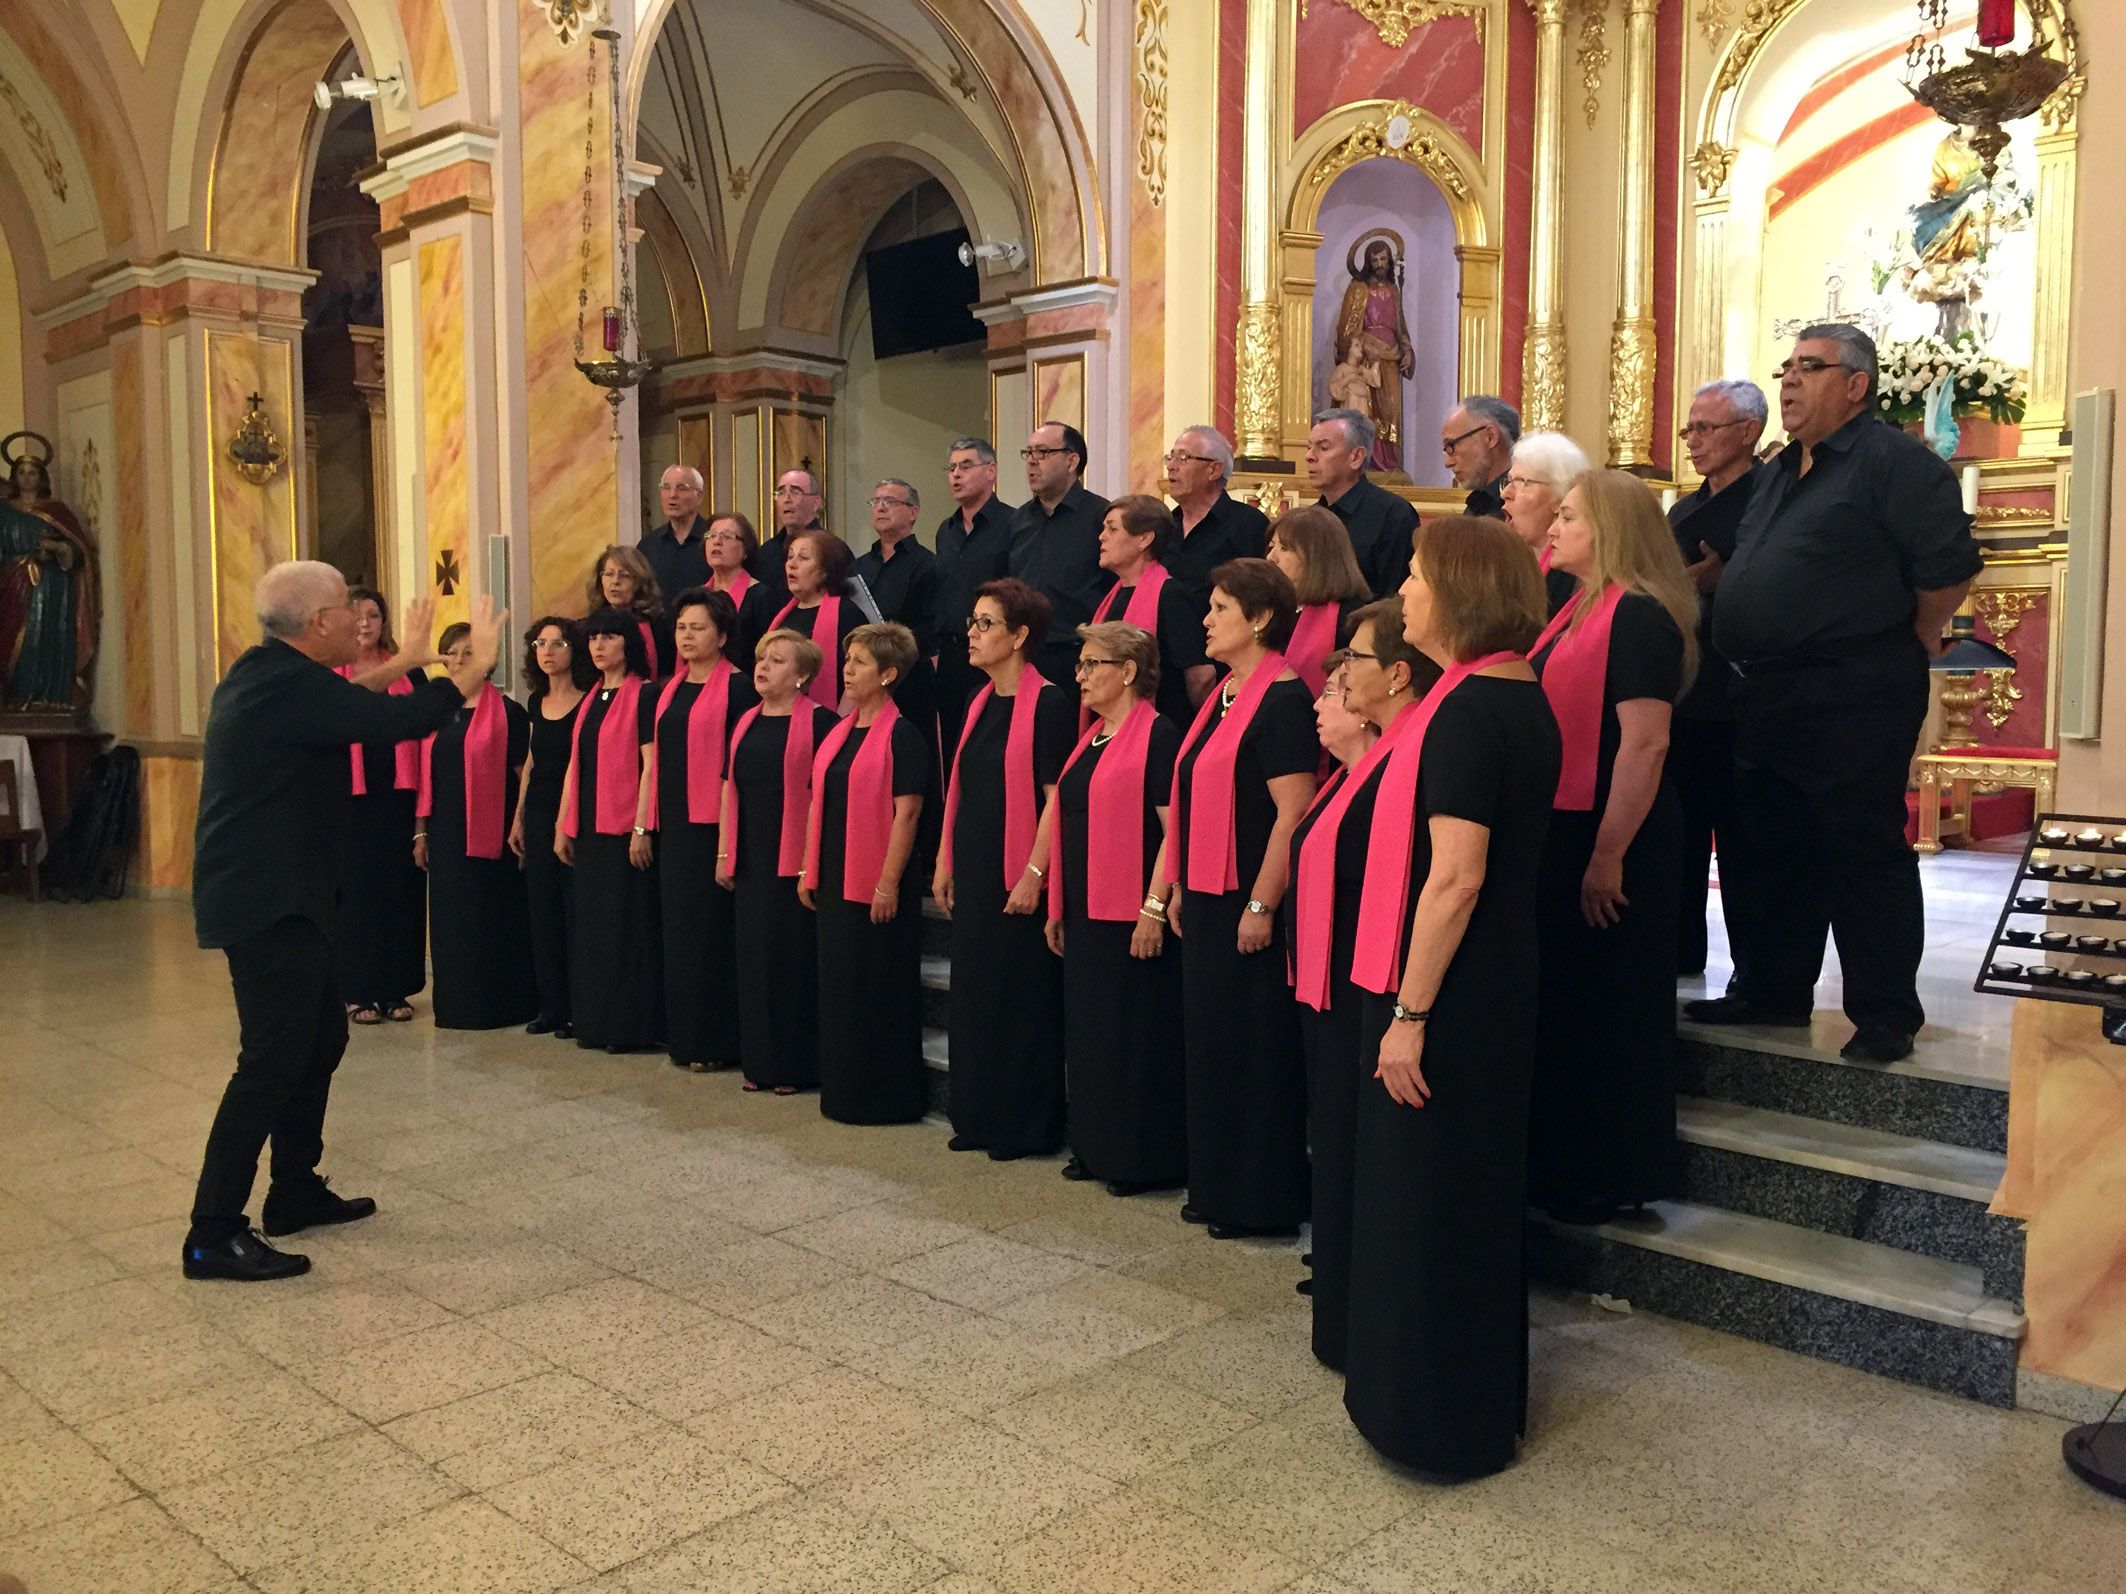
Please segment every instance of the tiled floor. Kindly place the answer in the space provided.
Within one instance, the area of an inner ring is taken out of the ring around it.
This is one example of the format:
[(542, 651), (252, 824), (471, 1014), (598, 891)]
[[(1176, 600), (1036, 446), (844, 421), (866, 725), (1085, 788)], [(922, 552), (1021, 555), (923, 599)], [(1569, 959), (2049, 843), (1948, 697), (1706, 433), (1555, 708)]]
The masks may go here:
[(188, 914), (172, 904), (29, 908), (0, 904), (0, 1563), (38, 1594), (530, 1594), (550, 1590), (900, 1593), (1566, 1590), (2088, 1590), (2116, 1586), (2126, 1516), (2063, 1472), (2056, 1422), (1972, 1406), (1716, 1334), (1555, 1297), (1537, 1301), (1533, 1433), (1517, 1468), (1473, 1486), (1435, 1488), (1381, 1465), (1343, 1420), (1337, 1381), (1312, 1363), (1289, 1249), (1215, 1244), (1178, 1221), (1173, 1198), (1118, 1202), (1037, 1162), (1004, 1166), (946, 1152), (937, 1125), (859, 1132), (823, 1123), (812, 1100), (742, 1097), (734, 1082), (519, 1036), (438, 1035), (424, 1022), (358, 1033), (334, 1098), (328, 1171), (383, 1203), (377, 1219), (305, 1239), (317, 1271), (264, 1288), (185, 1283), (175, 1263), (197, 1152), (229, 1062), (233, 1021), (221, 964), (190, 947)]

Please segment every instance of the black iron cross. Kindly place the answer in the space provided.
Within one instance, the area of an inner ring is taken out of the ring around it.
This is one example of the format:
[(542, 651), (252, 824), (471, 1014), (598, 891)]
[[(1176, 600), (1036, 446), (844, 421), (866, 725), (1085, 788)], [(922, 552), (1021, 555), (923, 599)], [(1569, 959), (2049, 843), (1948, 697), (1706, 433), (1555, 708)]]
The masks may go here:
[(452, 596), (461, 577), (455, 549), (446, 549), (436, 562), (435, 579), (439, 592), (444, 596)]

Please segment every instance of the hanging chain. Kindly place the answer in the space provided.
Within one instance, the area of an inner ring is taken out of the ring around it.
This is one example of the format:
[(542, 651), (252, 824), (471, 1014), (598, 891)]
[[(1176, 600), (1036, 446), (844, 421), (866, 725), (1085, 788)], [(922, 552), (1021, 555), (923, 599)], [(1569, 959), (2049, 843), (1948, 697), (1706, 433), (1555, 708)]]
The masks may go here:
[(580, 362), (584, 354), (584, 326), (589, 299), (595, 215), (594, 199), (597, 70), (596, 65), (596, 43), (594, 38), (587, 47), (586, 126), (585, 159), (582, 189), (582, 224), (580, 246), (580, 272), (574, 348), (574, 357)]
[(616, 273), (619, 285), (620, 339), (612, 357), (623, 361), (629, 358), (629, 343), (636, 333), (632, 263), (634, 202), (626, 181), (627, 153), (621, 114), (621, 70), (617, 42), (609, 42), (609, 107), (612, 135), (616, 236), (614, 240)]
[(1939, 38), (1948, 25), (1948, 0), (1917, 0), (1921, 28), (1911, 39), (1905, 56), (1908, 81), (1918, 82), (1945, 69), (1947, 57)]

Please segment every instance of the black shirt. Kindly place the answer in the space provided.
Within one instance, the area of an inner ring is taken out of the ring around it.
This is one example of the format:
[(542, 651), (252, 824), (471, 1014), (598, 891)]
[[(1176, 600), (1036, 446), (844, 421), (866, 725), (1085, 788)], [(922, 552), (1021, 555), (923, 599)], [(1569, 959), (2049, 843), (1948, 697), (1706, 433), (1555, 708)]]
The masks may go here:
[[(1738, 529), (1765, 466), (1753, 463), (1745, 473), (1715, 495), (1706, 483), (1671, 507), (1667, 515), (1685, 566), (1701, 562), (1700, 543), (1711, 549), (1724, 562), (1733, 559)], [(1705, 720), (1730, 719), (1729, 688), (1733, 673), (1714, 645), (1712, 636), (1715, 593), (1699, 594), (1699, 668), (1693, 684), (1677, 704), (1677, 716)]]
[(1977, 573), (1983, 563), (1953, 473), (1923, 442), (1864, 414), (1816, 445), (1809, 474), (1800, 474), (1802, 444), (1793, 442), (1765, 466), (1736, 533), (1736, 550), (1722, 574), (1714, 615), (1714, 637), (1723, 656), (1732, 661), (1850, 653), (1909, 628), (1918, 592), (1955, 587)]
[[(1168, 581), (1160, 589), (1153, 631), (1159, 652), (1159, 678), (1154, 700), (1157, 711), (1184, 730), (1192, 723), (1197, 705), (1189, 700), (1185, 674), (1191, 668), (1209, 664), (1203, 621), (1208, 602), (1199, 602), (1168, 569)], [(1116, 589), (1106, 615), (1110, 621), (1124, 621), (1136, 586)]]
[(1208, 607), (1211, 572), (1222, 563), (1243, 557), (1262, 558), (1266, 552), (1269, 521), (1259, 509), (1222, 491), (1205, 515), (1182, 536), (1165, 562), (1171, 577), (1178, 581), (1189, 596), (1199, 621)]
[(942, 671), (949, 657), (965, 667), (965, 623), (973, 607), (975, 591), (983, 584), (1008, 574), (1011, 539), (1010, 528), (1017, 511), (993, 495), (976, 512), (970, 529), (958, 507), (940, 523), (936, 534), (935, 601), (932, 636)]
[(879, 540), (855, 561), (855, 574), (863, 580), (879, 606), (883, 619), (907, 626), (916, 637), (920, 657), (928, 658), (935, 650), (934, 628), (937, 604), (937, 556), (911, 536), (902, 540), (888, 559)]
[(464, 701), (448, 679), (396, 696), (358, 686), (281, 641), (272, 638), (239, 656), (214, 692), (204, 736), (204, 760), (194, 848), (194, 909), (199, 945), (226, 948), (291, 916), (306, 918), (330, 935), (337, 889), (338, 836), (349, 804), (349, 743), (389, 743), (426, 736), (448, 722)]
[[(788, 601), (790, 594), (787, 583), (786, 560), (791, 534), (779, 530), (761, 541), (754, 554), (747, 560), (746, 569), (761, 585), (769, 589), (775, 609)], [(800, 530), (821, 530), (816, 524)]]
[(676, 594), (693, 587), (707, 586), (709, 576), (706, 555), (707, 521), (696, 515), (692, 523), (690, 536), (682, 543), (669, 522), (645, 533), (638, 546), (656, 578), (667, 607)]
[(1070, 681), (1079, 646), (1075, 628), (1087, 622), (1114, 578), (1099, 565), (1099, 530), (1109, 503), (1075, 482), (1051, 512), (1036, 499), (1020, 507), (1012, 520), (1008, 572), (1048, 598), (1054, 609), (1048, 635), (1040, 650), (1036, 665), (1049, 681)]
[(1355, 484), (1337, 501), (1320, 500), (1344, 523), (1365, 580), (1375, 597), (1384, 597), (1398, 590), (1407, 576), (1418, 516), (1410, 502), (1377, 486), (1361, 473)]
[(1503, 501), (1503, 487), (1511, 468), (1494, 481), (1470, 489), (1465, 500), (1465, 513), (1472, 517), (1502, 519), (1507, 518)]

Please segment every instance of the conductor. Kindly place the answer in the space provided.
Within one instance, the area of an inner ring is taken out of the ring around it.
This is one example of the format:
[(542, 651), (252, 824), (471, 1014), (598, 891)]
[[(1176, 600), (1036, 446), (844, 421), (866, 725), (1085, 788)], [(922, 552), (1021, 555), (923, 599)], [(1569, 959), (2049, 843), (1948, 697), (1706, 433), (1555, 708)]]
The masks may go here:
[(234, 662), (214, 694), (204, 736), (204, 762), (195, 845), (194, 907), (199, 944), (227, 954), (240, 1028), (240, 1055), (209, 1134), (182, 1257), (186, 1277), (262, 1281), (305, 1273), (310, 1259), (276, 1249), (249, 1227), (245, 1213), (264, 1143), (272, 1139), (271, 1182), (261, 1211), (264, 1234), (278, 1236), (369, 1216), (375, 1201), (335, 1195), (317, 1173), (330, 1080), (346, 1046), (348, 1021), (335, 983), (331, 930), (336, 889), (336, 835), (345, 818), (349, 743), (402, 741), (438, 731), (479, 690), (496, 661), (503, 615), (483, 596), (471, 614), (471, 655), (432, 689), (392, 696), (382, 690), (402, 674), (443, 661), (429, 649), (430, 605), (414, 604), (406, 629), (407, 645), (388, 665), (350, 682), (335, 670), (355, 657), (355, 619), (342, 575), (325, 563), (301, 561), (276, 565), (259, 580), (254, 601), (265, 639)]

